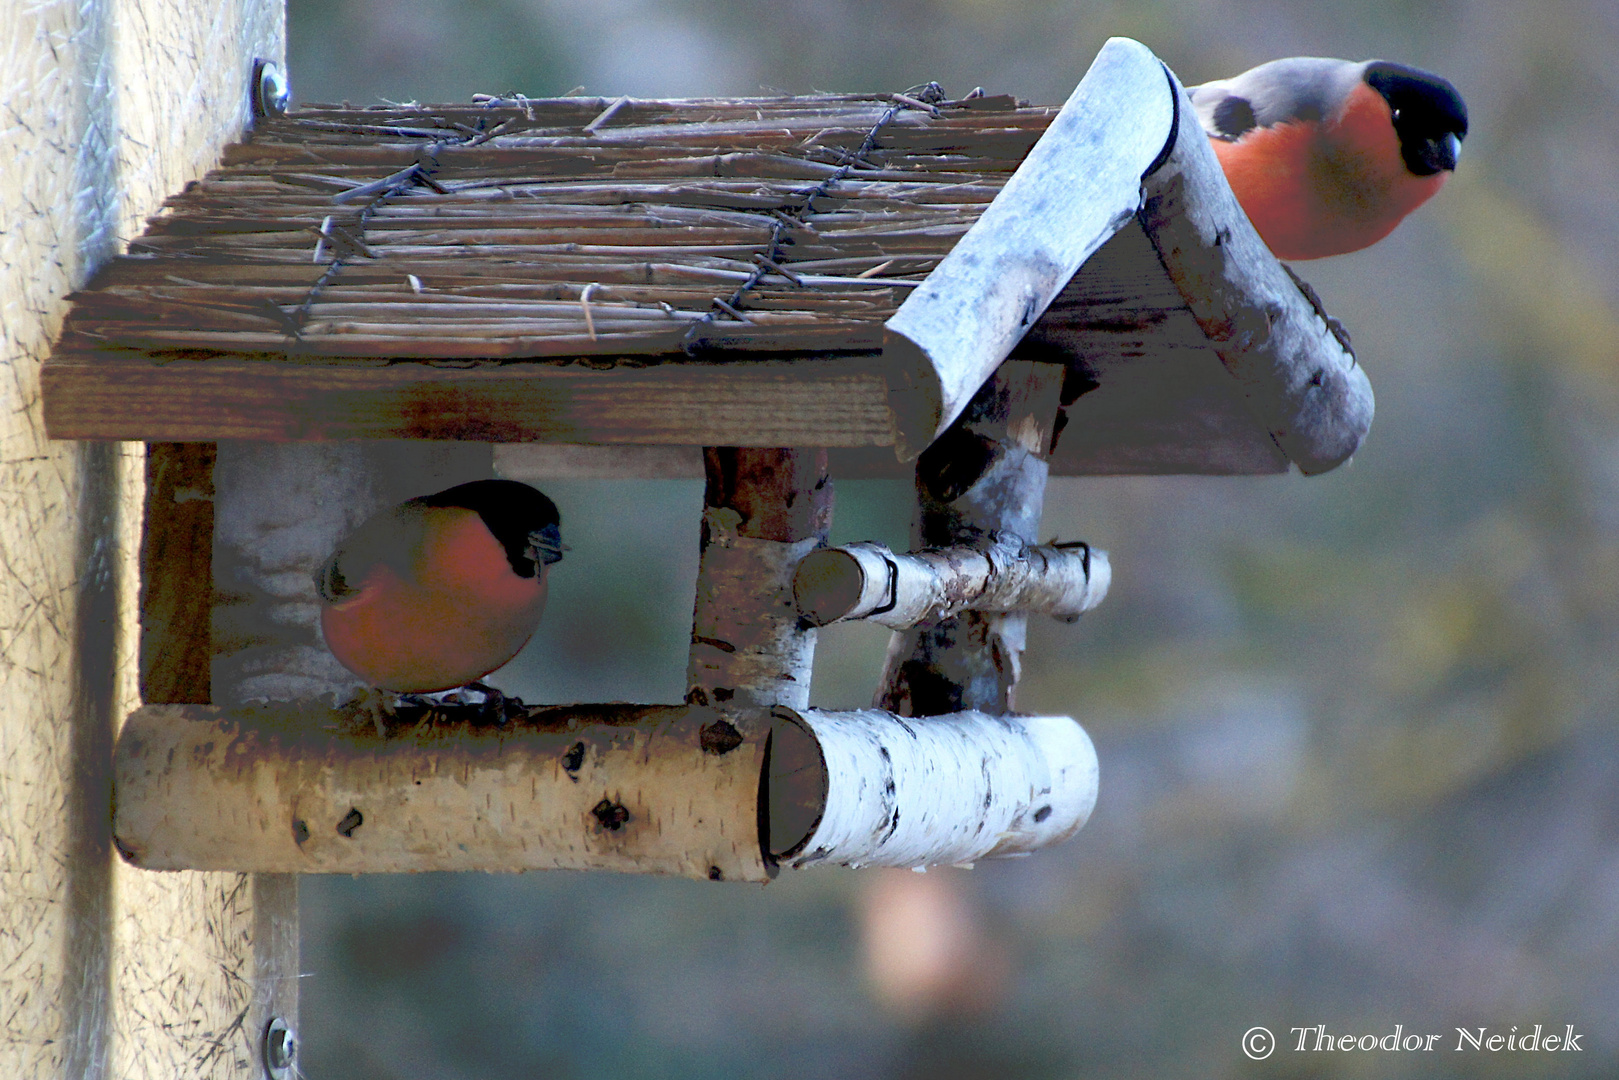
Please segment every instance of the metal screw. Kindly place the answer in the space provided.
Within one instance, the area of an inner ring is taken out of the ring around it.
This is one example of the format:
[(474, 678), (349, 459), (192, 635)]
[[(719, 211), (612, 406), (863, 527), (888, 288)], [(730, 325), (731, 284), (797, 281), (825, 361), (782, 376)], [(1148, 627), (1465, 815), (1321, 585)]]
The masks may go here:
[(263, 1056), (266, 1072), (270, 1080), (286, 1080), (293, 1076), (297, 1053), (297, 1042), (295, 1033), (281, 1017), (273, 1017), (268, 1023), (263, 1042)]
[(253, 115), (260, 118), (277, 117), (285, 114), (290, 104), (291, 92), (289, 83), (277, 63), (269, 60), (256, 59), (254, 63), (252, 94)]

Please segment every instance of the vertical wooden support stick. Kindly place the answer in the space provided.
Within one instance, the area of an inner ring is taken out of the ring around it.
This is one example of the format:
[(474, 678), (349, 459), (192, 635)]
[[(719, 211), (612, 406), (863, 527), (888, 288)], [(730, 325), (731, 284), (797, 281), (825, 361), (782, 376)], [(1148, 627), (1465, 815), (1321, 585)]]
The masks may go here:
[[(1035, 544), (1048, 470), (1044, 457), (1049, 448), (1063, 372), (1059, 365), (1008, 360), (982, 388), (956, 422), (919, 457), (916, 480), (919, 510), (914, 539), (916, 548), (938, 548), (983, 541), (1000, 532)], [(1025, 640), (1026, 613), (967, 613), (893, 634), (887, 663), (874, 706), (907, 716), (928, 716), (974, 710), (997, 716), (1012, 710)]]
[(711, 447), (704, 449), (705, 497), (700, 560), (688, 673), (688, 702), (722, 708), (781, 704), (797, 709), (807, 708), (816, 631), (800, 622), (792, 592), (792, 576), (801, 557), (827, 541), (833, 494), (825, 450)]
[(140, 695), (149, 704), (208, 704), (210, 700), (212, 557), (215, 443), (153, 443), (147, 447), (145, 512), (140, 553)]

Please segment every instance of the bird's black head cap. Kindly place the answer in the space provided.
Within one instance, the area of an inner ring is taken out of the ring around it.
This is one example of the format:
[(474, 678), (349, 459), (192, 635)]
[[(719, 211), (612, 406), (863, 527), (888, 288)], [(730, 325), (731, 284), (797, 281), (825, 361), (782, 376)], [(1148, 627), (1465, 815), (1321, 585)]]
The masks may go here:
[(426, 507), (459, 507), (477, 512), (487, 528), (503, 547), (515, 573), (522, 577), (535, 577), (541, 565), (559, 561), (561, 556), (558, 508), (546, 495), (523, 483), (498, 478), (470, 482), (410, 501)]
[(1372, 61), (1366, 68), (1364, 80), (1388, 102), (1393, 114), (1395, 130), (1400, 139), (1402, 158), (1412, 174), (1425, 177), (1456, 168), (1458, 145), (1468, 132), (1467, 108), (1456, 88), (1447, 80), (1423, 70), (1387, 61)]

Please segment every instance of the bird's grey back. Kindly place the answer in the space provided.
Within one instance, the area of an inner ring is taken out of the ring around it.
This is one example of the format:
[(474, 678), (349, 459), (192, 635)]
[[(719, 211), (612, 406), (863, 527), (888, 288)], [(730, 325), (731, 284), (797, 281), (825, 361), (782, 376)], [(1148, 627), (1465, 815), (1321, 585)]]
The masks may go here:
[(324, 601), (335, 602), (353, 596), (371, 570), (380, 563), (388, 565), (401, 579), (410, 577), (412, 555), (421, 542), (427, 509), (412, 501), (380, 512), (368, 519), (345, 536), (314, 576), (317, 593)]
[(1213, 136), (1232, 140), (1255, 127), (1268, 127), (1282, 122), (1319, 120), (1328, 114), (1362, 77), (1366, 63), (1319, 57), (1293, 57), (1267, 62), (1230, 79), (1213, 81), (1189, 88), (1187, 92), (1203, 126)]

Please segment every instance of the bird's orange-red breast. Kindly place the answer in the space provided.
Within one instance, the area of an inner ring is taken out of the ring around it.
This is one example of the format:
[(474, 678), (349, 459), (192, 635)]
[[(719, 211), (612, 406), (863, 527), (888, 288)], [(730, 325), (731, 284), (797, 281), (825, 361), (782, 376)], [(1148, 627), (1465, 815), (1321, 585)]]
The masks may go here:
[(1460, 144), (1468, 129), (1466, 107), (1455, 87), (1435, 74), (1381, 60), (1360, 62), (1297, 56), (1264, 64), (1232, 78), (1189, 88), (1191, 102), (1213, 144), (1231, 187), (1261, 237), (1279, 258), (1301, 260), (1346, 253), (1375, 244), (1439, 190), (1456, 167)]
[(524, 483), (483, 479), (408, 501), (371, 517), (342, 540), (317, 576), (323, 635), (330, 650), (344, 666), (372, 684), (390, 690), (421, 693), (453, 688), (479, 679), (514, 657), (536, 630), (545, 602), (548, 566), (561, 558), (558, 511), (550, 499)]

